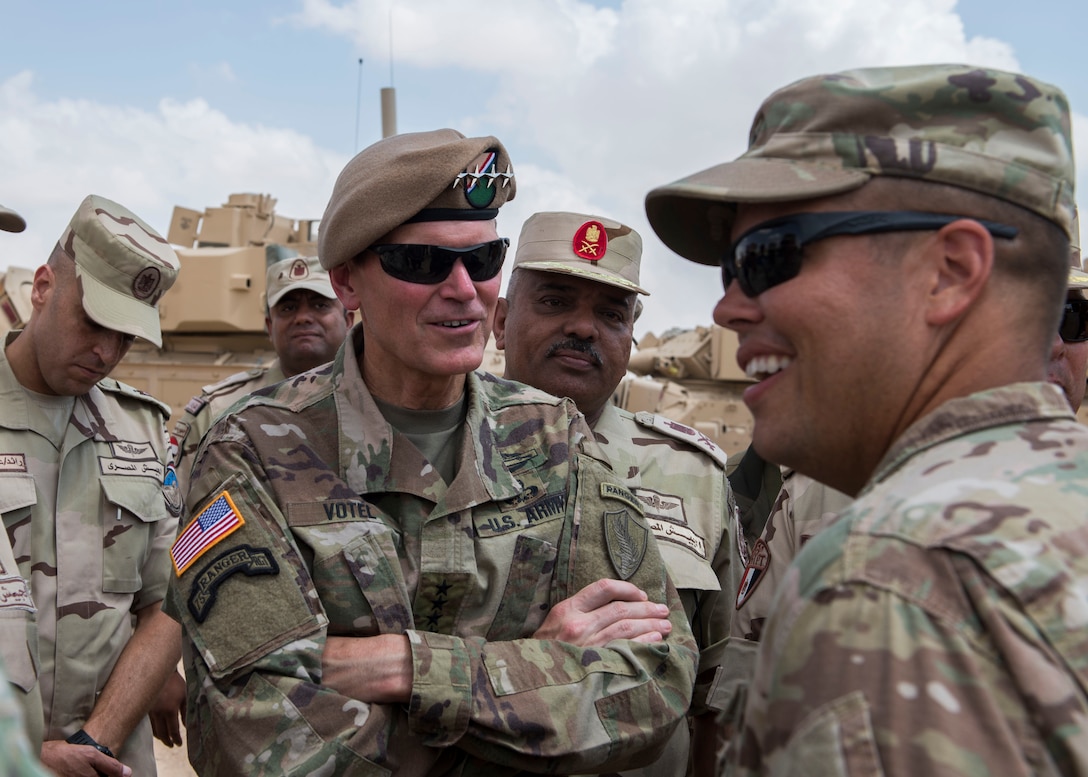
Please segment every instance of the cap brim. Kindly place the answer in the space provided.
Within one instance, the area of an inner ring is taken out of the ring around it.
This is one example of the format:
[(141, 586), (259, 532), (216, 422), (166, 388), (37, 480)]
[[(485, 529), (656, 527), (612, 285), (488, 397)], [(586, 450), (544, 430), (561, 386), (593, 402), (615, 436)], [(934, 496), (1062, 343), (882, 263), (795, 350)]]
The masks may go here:
[(0, 205), (0, 230), (15, 233), (24, 231), (26, 227), (25, 219), (19, 213)]
[(594, 270), (591, 265), (575, 266), (559, 262), (537, 261), (523, 261), (515, 266), (514, 270), (522, 269), (571, 275), (582, 277), (631, 292), (649, 296), (649, 292), (635, 283), (614, 274)]
[(326, 283), (302, 281), (291, 285), (282, 289), (269, 298), (267, 304), (268, 308), (274, 307), (283, 297), (292, 292), (300, 289), (312, 291), (330, 299), (337, 299), (337, 296), (330, 284)]
[(709, 168), (667, 185), (655, 188), (647, 194), (645, 204), (648, 221), (663, 243), (678, 254), (695, 262), (716, 266), (731, 244), (731, 233), (737, 203), (783, 202), (811, 199), (854, 190), (869, 180), (870, 173), (801, 161), (764, 157), (747, 157)]
[(98, 281), (88, 273), (83, 271), (77, 263), (76, 269), (82, 288), (82, 301), (84, 309), (90, 318), (100, 325), (109, 329), (144, 338), (158, 347), (162, 346), (161, 331), (158, 309), (143, 303), (128, 295), (116, 291)]

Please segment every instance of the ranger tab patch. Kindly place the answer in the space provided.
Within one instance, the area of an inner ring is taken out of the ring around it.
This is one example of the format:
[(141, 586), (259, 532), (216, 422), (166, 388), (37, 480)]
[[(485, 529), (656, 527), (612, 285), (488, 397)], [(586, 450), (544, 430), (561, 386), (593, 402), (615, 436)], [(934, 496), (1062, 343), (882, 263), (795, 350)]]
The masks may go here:
[(245, 520), (232, 501), (228, 492), (224, 490), (208, 504), (202, 510), (179, 535), (171, 547), (170, 554), (177, 576), (180, 577), (197, 559), (223, 539), (245, 524)]

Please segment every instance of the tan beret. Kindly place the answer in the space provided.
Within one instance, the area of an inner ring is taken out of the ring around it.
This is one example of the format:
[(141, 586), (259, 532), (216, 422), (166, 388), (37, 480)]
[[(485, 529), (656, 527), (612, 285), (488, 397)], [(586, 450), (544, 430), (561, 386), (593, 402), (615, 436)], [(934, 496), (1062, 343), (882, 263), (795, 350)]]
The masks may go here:
[(500, 206), (515, 196), (516, 187), (509, 157), (502, 143), (495, 137), (466, 138), (454, 129), (442, 129), (428, 132), (397, 135), (379, 141), (357, 154), (339, 174), (320, 226), (318, 254), (323, 267), (331, 269), (350, 260), (393, 229), (410, 222), (452, 220), (492, 220)]
[(566, 212), (542, 212), (532, 215), (523, 225), (512, 270), (525, 269), (579, 276), (641, 294), (648, 295), (647, 291), (639, 285), (639, 273), (642, 250), (642, 240), (638, 232), (619, 222), (602, 217)]

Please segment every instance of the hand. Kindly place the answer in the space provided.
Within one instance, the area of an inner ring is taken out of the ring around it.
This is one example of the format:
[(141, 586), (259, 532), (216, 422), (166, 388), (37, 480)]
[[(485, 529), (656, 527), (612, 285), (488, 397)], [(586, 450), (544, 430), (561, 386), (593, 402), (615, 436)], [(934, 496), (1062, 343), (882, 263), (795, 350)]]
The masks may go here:
[(174, 671), (167, 679), (157, 696), (149, 712), (149, 716), (154, 736), (168, 747), (179, 746), (183, 744), (181, 729), (184, 725), (186, 712), (186, 690), (185, 681), (178, 672)]
[(50, 740), (43, 743), (41, 753), (41, 762), (60, 777), (95, 777), (99, 775), (107, 775), (111, 777), (131, 777), (132, 769), (117, 760), (109, 757), (88, 745), (74, 745), (61, 740)]
[(368, 703), (408, 703), (410, 699), (413, 673), (410, 647), (406, 635), (386, 634), (372, 637), (327, 637), (322, 657), (323, 684), (343, 695)]
[(534, 638), (562, 641), (583, 647), (601, 647), (614, 639), (629, 639), (641, 642), (660, 642), (671, 632), (672, 626), (668, 620), (669, 610), (666, 605), (650, 602), (645, 592), (628, 582), (611, 579), (602, 579), (588, 585), (571, 597), (560, 602), (552, 608), (544, 622), (534, 634)]

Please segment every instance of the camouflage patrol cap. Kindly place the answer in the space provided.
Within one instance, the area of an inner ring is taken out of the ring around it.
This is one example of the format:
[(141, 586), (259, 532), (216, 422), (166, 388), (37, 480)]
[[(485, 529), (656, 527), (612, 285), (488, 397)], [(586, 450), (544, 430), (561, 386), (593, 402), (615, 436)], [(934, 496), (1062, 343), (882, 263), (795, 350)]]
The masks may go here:
[(178, 257), (167, 241), (135, 214), (117, 203), (100, 196), (90, 195), (84, 199), (59, 241), (60, 248), (74, 260), (77, 277), (80, 283), (83, 307), (90, 318), (103, 327), (143, 338), (161, 347), (161, 332), (157, 305), (162, 296), (173, 284), (179, 270)]
[(1012, 202), (1058, 224), (1069, 234), (1074, 210), (1074, 167), (1069, 106), (1065, 95), (1056, 87), (1018, 74), (963, 65), (929, 65), (856, 70), (802, 79), (773, 93), (761, 106), (751, 127), (748, 150), (735, 161), (715, 166), (649, 192), (645, 206), (651, 225), (665, 244), (682, 256), (704, 264), (717, 264), (731, 244), (731, 229), (736, 203), (785, 202), (833, 195), (857, 189), (875, 175), (907, 177), (957, 186)]
[(502, 143), (493, 136), (468, 138), (451, 128), (427, 132), (402, 134), (383, 139), (363, 150), (350, 161), (338, 177), (321, 223), (318, 251), (323, 268), (331, 269), (350, 260), (397, 227), (409, 222), (456, 220), (493, 220), (504, 202), (514, 198), (516, 187), (509, 157)]
[(633, 229), (616, 221), (600, 217), (566, 212), (539, 212), (531, 216), (523, 225), (512, 270), (525, 269), (574, 275), (645, 295), (650, 293), (639, 285), (639, 273), (642, 250), (641, 236)]
[(26, 223), (23, 217), (15, 211), (0, 205), (0, 230), (15, 233), (24, 231), (26, 227)]
[(296, 257), (279, 261), (269, 265), (266, 275), (266, 285), (267, 305), (269, 309), (275, 306), (287, 293), (299, 289), (310, 290), (334, 300), (336, 295), (332, 287), (328, 273), (320, 264), (317, 256), (310, 257)]

